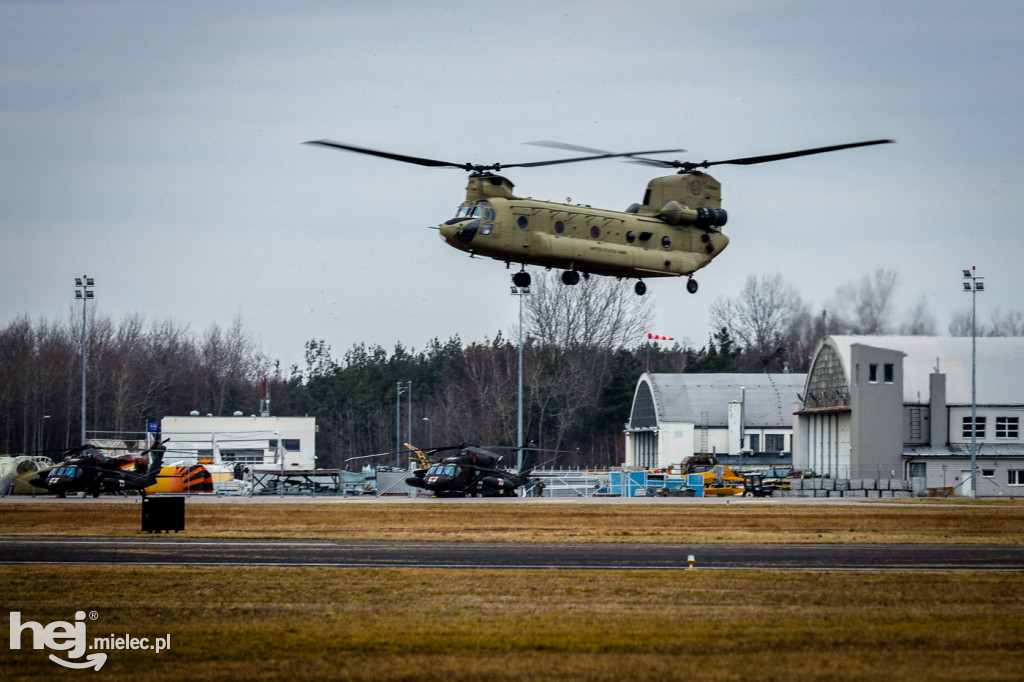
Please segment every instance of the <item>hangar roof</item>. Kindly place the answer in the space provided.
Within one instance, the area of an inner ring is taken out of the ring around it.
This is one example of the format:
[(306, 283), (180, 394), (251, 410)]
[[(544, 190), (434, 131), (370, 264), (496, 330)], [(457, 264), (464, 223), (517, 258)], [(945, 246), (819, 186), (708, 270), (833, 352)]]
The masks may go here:
[[(850, 382), (850, 349), (853, 343), (903, 352), (904, 402), (912, 404), (925, 403), (929, 401), (929, 375), (937, 370), (946, 375), (946, 401), (948, 405), (969, 405), (971, 401), (971, 337), (876, 336), (832, 336), (826, 341), (832, 343), (843, 360), (847, 381)], [(977, 403), (987, 405), (1024, 405), (1024, 337), (978, 337), (977, 342)]]
[(741, 400), (741, 388), (744, 396), (744, 428), (766, 427), (777, 428), (792, 428), (794, 407), (798, 400), (797, 395), (804, 387), (806, 374), (675, 374), (644, 373), (637, 385), (630, 422), (630, 428), (654, 427), (666, 422), (702, 424), (706, 423), (711, 427), (728, 427), (728, 403)]

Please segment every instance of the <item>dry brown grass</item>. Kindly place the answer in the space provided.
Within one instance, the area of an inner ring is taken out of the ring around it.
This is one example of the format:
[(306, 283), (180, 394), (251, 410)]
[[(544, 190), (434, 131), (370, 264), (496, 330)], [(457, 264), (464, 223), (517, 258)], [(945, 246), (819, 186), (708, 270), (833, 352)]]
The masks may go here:
[[(120, 567), (0, 566), (0, 608), (43, 622), (71, 619), (74, 609), (96, 610), (100, 619), (88, 625), (90, 638), (116, 632), (148, 637), (172, 635), (172, 649), (164, 653), (113, 651), (101, 673), (68, 673), (91, 677), (146, 680), (188, 679), (509, 680), (532, 679), (614, 680), (665, 679), (751, 680), (756, 679), (846, 680), (1004, 680), (1019, 679), (1024, 666), (1024, 577), (1019, 573), (916, 573), (699, 571), (464, 571), (414, 569)], [(5, 651), (3, 674), (8, 680), (55, 677), (59, 670), (41, 650)]]
[[(900, 505), (694, 504), (518, 504), (512, 501), (469, 504), (437, 502), (411, 504), (371, 502), (277, 503), (205, 502), (186, 505), (186, 536), (195, 537), (323, 538), (327, 539), (510, 542), (773, 543), (973, 543), (1020, 544), (1024, 541), (1024, 504), (950, 504), (908, 503)], [(132, 535), (140, 532), (140, 506), (127, 502), (68, 500), (51, 503), (0, 502), (0, 527), (4, 535)]]

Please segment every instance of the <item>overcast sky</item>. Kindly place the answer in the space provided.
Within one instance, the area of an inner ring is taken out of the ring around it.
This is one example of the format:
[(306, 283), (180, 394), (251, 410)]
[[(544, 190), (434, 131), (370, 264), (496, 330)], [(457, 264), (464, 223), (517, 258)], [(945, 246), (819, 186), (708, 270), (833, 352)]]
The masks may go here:
[[(304, 341), (324, 338), (338, 357), (356, 342), (420, 348), (432, 337), (478, 340), (515, 329), (516, 304), (503, 263), (469, 257), (445, 245), (432, 227), (452, 216), (464, 196), (464, 172), (420, 167), (300, 144), (319, 137), (434, 159), (512, 163), (558, 157), (560, 152), (520, 144), (541, 138), (618, 151), (685, 147), (687, 160), (723, 159), (880, 138), (899, 143), (747, 167), (718, 166), (731, 245), (711, 266), (697, 273), (701, 291), (689, 296), (683, 279), (647, 280), (658, 332), (702, 344), (708, 335), (708, 306), (720, 295), (736, 296), (748, 274), (782, 274), (818, 312), (841, 286), (883, 266), (899, 271), (899, 312), (924, 296), (943, 333), (952, 312), (970, 305), (960, 282), (962, 268), (976, 265), (989, 291), (979, 299), (979, 319), (986, 320), (995, 307), (1022, 309), (1024, 49), (1024, 14), (1016, 2), (621, 1), (505, 2), (44, 2), (0, 3), (0, 325), (22, 316), (62, 320), (74, 310), (74, 276), (95, 276), (97, 309), (116, 318), (139, 312), (150, 322), (172, 319), (198, 333), (240, 317), (270, 356), (301, 364)], [(615, 161), (506, 171), (520, 195), (623, 209), (641, 197), (656, 169)]]

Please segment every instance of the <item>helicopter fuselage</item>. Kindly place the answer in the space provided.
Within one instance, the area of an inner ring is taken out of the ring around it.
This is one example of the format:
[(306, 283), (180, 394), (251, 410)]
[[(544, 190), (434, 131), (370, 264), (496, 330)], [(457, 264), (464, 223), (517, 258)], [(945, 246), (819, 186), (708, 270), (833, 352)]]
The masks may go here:
[(597, 209), (586, 206), (515, 197), (510, 180), (490, 173), (470, 176), (465, 201), (460, 205), (456, 217), (440, 225), (441, 238), (451, 246), (470, 253), (512, 263), (541, 266), (593, 274), (632, 278), (688, 276), (709, 264), (730, 242), (721, 231), (727, 216), (720, 206), (720, 184), (705, 173), (680, 174), (651, 180), (643, 204), (635, 204), (625, 211)]

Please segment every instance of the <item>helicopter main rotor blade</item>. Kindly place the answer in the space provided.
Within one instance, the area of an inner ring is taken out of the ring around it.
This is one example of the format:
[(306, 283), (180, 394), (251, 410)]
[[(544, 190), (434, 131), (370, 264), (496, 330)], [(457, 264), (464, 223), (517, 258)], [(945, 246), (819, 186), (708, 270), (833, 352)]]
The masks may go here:
[(679, 168), (686, 171), (709, 167), (715, 165), (751, 165), (853, 148), (883, 144), (895, 143), (895, 140), (885, 139), (867, 141), (829, 146), (795, 151), (773, 154), (714, 161), (693, 162), (673, 161), (635, 157), (630, 158), (634, 162), (665, 167)]
[(881, 139), (877, 140), (851, 143), (782, 153), (709, 162), (706, 161), (699, 165), (706, 167), (712, 165), (730, 164), (735, 165), (751, 165), (822, 153), (831, 152), (846, 149), (882, 144), (894, 143), (895, 140)]
[(471, 164), (462, 164), (438, 160), (399, 154), (355, 146), (329, 140), (315, 140), (306, 142), (305, 144), (316, 145), (370, 155), (413, 164), (430, 167), (450, 167), (468, 170), (472, 169)]
[(508, 164), (497, 163), (484, 165), (466, 163), (462, 164), (371, 149), (329, 140), (316, 140), (305, 143), (370, 155), (412, 164), (430, 167), (445, 167), (456, 168), (472, 172), (481, 172), (516, 167), (537, 167), (609, 158), (628, 157), (639, 154), (668, 153), (679, 152), (684, 150), (665, 150), (622, 153), (602, 152), (588, 156), (532, 162)]
[(684, 149), (655, 150), (631, 152), (630, 153), (618, 154), (605, 150), (590, 148), (556, 141), (544, 140), (523, 143), (529, 145), (594, 154), (618, 156), (631, 156), (645, 154), (680, 153), (688, 151)]

